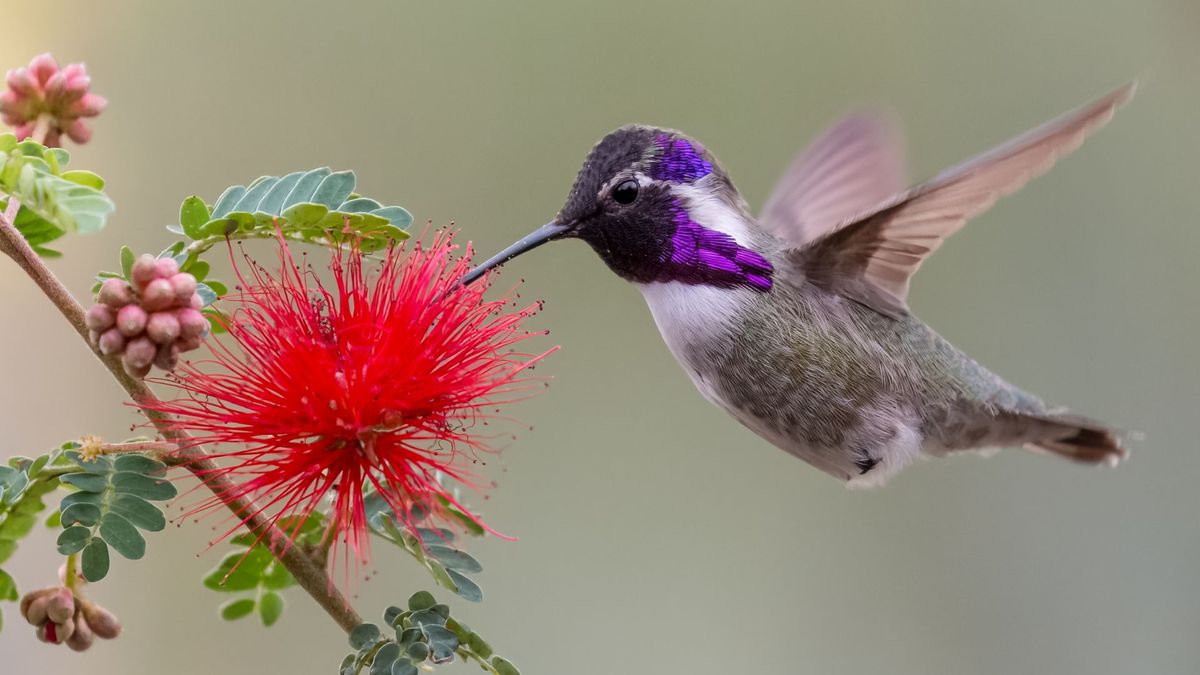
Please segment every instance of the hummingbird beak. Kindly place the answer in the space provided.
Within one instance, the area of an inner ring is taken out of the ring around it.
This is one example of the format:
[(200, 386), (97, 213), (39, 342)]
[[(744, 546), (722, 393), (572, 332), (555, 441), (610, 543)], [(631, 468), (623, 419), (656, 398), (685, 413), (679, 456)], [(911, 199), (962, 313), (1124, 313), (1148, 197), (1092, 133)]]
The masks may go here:
[(553, 221), (540, 227), (536, 230), (512, 244), (476, 267), (461, 278), (458, 282), (463, 286), (469, 285), (491, 269), (501, 265), (516, 257), (545, 243), (565, 236), (570, 229), (570, 225), (563, 225)]

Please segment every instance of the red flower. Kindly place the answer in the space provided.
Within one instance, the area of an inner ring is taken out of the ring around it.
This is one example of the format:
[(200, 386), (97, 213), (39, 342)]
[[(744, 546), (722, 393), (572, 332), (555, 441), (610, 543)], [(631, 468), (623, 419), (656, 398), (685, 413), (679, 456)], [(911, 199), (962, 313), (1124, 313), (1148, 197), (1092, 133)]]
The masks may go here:
[(6, 78), (7, 89), (0, 93), (0, 116), (6, 124), (15, 127), (15, 134), (22, 140), (32, 135), (40, 119), (46, 117), (49, 125), (43, 142), (46, 146), (59, 147), (63, 133), (79, 144), (85, 143), (91, 138), (91, 131), (82, 118), (97, 116), (107, 105), (106, 99), (89, 91), (90, 81), (83, 63), (70, 64), (60, 69), (52, 55), (45, 53), (33, 58), (28, 67), (8, 71)]
[(237, 487), (217, 499), (248, 498), (271, 520), (310, 513), (328, 496), (332, 502), (327, 534), (335, 544), (346, 542), (361, 561), (366, 555), (364, 488), (373, 486), (404, 521), (418, 505), (452, 523), (443, 500), (478, 522), (441, 483), (442, 475), (471, 486), (467, 466), (490, 447), (477, 430), (501, 404), (512, 401), (535, 384), (523, 372), (549, 353), (523, 353), (514, 347), (533, 335), (520, 326), (540, 305), (507, 312), (512, 299), (483, 300), (484, 284), (460, 287), (455, 283), (469, 268), (469, 246), (465, 257), (456, 257), (452, 234), (439, 233), (429, 247), (390, 247), (375, 261), (356, 249), (332, 252), (332, 284), (324, 284), (307, 264), (297, 266), (286, 244), (280, 239), (280, 271), (274, 275), (251, 261), (252, 274), (226, 302), (234, 308), (224, 322), (236, 350), (219, 338), (209, 340), (214, 359), (180, 365), (166, 381), (184, 394), (178, 400), (153, 402), (146, 407), (168, 414), (199, 443), (217, 445), (214, 456)]

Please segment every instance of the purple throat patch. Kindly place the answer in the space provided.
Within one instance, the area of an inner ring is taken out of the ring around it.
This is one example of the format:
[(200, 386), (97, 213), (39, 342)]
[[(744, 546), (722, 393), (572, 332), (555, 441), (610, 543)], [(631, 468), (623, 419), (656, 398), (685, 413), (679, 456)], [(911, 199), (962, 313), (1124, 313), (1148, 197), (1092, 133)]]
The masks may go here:
[(711, 173), (713, 169), (713, 165), (702, 157), (702, 150), (697, 149), (690, 141), (664, 134), (656, 136), (655, 142), (660, 151), (651, 168), (651, 177), (656, 180), (684, 183), (693, 182)]
[(693, 221), (680, 201), (676, 199), (671, 210), (676, 228), (671, 238), (671, 249), (659, 275), (660, 281), (676, 281), (698, 285), (709, 285), (726, 288), (745, 286), (760, 292), (769, 291), (773, 285), (772, 276), (774, 269), (770, 262), (757, 252), (741, 246), (728, 234), (707, 228)]

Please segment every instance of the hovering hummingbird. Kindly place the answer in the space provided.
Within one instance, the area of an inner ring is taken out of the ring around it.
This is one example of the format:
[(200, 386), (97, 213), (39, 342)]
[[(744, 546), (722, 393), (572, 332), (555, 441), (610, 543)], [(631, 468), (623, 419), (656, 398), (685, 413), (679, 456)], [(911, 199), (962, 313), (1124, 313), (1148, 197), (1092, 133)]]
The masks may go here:
[(668, 346), (703, 395), (764, 439), (852, 486), (879, 486), (918, 456), (1019, 445), (1087, 464), (1114, 464), (1125, 456), (1118, 433), (1106, 425), (1055, 408), (1008, 383), (955, 348), (909, 311), (906, 300), (910, 277), (945, 238), (1076, 148), (1134, 94), (1133, 83), (906, 190), (900, 148), (888, 125), (872, 116), (850, 116), (832, 127), (795, 158), (756, 219), (716, 158), (695, 140), (677, 131), (636, 125), (619, 128), (603, 138), (588, 155), (562, 209), (553, 220), (473, 269), (461, 282), (468, 285), (492, 268), (549, 241), (567, 238), (584, 239), (615, 273), (639, 287)]

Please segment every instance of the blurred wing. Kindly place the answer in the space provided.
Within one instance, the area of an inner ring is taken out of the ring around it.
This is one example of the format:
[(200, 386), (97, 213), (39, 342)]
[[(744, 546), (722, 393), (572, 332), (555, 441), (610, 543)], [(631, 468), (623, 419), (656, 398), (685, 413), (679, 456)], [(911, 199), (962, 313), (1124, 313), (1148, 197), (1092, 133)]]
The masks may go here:
[(897, 196), (848, 221), (794, 254), (809, 280), (822, 287), (858, 301), (892, 317), (907, 314), (906, 298), (910, 279), (927, 256), (940, 247), (944, 239), (958, 230), (971, 218), (987, 210), (999, 197), (1012, 193), (1033, 178), (1047, 172), (1058, 158), (1078, 149), (1087, 135), (1110, 121), (1116, 108), (1131, 99), (1136, 85), (1131, 83), (1092, 103), (1049, 122)]
[(795, 247), (801, 247), (907, 187), (902, 144), (893, 124), (881, 115), (857, 114), (846, 117), (830, 128), (795, 158), (770, 195), (760, 217), (761, 227)]

